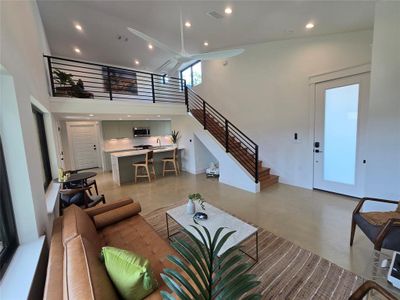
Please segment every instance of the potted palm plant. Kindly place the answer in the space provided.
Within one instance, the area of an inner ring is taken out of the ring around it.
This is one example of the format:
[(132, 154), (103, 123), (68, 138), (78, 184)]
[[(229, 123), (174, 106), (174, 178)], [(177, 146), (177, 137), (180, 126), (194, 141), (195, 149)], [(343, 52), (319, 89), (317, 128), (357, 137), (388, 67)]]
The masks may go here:
[[(239, 250), (240, 246), (234, 246), (221, 255), (217, 256), (220, 250), (226, 242), (236, 231), (232, 231), (222, 234), (225, 229), (222, 227), (218, 229), (213, 238), (205, 226), (191, 226), (201, 239), (196, 238), (191, 232), (185, 229), (183, 231), (189, 240), (182, 238), (177, 238), (172, 242), (172, 246), (185, 260), (175, 256), (168, 256), (167, 259), (181, 269), (185, 274), (183, 277), (178, 271), (168, 268), (164, 269), (161, 277), (173, 293), (180, 299), (201, 299), (205, 300), (224, 299), (240, 299), (253, 300), (260, 299), (262, 295), (250, 292), (261, 283), (256, 280), (256, 275), (247, 273), (251, 267), (251, 263), (243, 262), (244, 256)], [(173, 294), (166, 291), (160, 291), (164, 300), (176, 300)]]
[(55, 88), (55, 92), (57, 96), (70, 96), (72, 91), (72, 89), (75, 84), (72, 78), (73, 76), (72, 74), (64, 72), (56, 68), (53, 72), (54, 76), (54, 80), (57, 85), (59, 85)]
[(179, 134), (180, 134), (179, 131), (173, 130), (172, 129), (171, 136), (171, 140), (174, 145), (177, 145), (177, 143), (180, 137)]

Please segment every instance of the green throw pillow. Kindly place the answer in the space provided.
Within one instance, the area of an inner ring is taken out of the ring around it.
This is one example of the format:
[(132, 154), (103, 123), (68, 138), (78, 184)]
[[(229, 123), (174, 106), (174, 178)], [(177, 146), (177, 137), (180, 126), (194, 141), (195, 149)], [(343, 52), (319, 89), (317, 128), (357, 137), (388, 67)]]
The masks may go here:
[(150, 263), (149, 260), (129, 251), (112, 247), (102, 247), (102, 254), (108, 274), (119, 293), (125, 300), (139, 300), (144, 298), (155, 290), (158, 285), (150, 267)]

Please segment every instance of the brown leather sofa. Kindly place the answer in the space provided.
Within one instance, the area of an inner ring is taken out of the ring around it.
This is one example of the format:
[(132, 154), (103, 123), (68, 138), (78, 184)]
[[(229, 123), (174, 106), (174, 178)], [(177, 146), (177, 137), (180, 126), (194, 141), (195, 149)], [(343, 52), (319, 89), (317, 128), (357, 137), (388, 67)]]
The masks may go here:
[(101, 247), (107, 245), (132, 251), (149, 259), (154, 273), (160, 287), (145, 299), (161, 299), (160, 291), (168, 289), (159, 275), (165, 267), (175, 268), (166, 258), (169, 254), (178, 255), (167, 242), (160, 237), (139, 213), (141, 209), (140, 204), (128, 198), (117, 202), (84, 210), (74, 205), (64, 210), (64, 215), (55, 221), (52, 234), (44, 297), (44, 299), (97, 299), (105, 299), (110, 300), (120, 298), (107, 274), (105, 267), (99, 258)]

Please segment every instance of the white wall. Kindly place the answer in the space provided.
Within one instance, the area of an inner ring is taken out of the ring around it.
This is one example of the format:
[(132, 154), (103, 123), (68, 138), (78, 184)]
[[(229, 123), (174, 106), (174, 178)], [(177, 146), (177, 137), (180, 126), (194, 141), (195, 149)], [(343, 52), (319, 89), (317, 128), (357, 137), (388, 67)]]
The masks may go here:
[[(39, 104), (46, 109), (49, 109), (48, 92), (43, 54), (48, 52), (48, 48), (36, 3), (31, 1), (1, 1), (1, 59), (0, 63), (2, 67), (1, 74), (0, 132), (4, 149), (9, 180), (20, 243), (28, 242), (38, 238), (42, 234), (49, 229), (43, 184), (40, 174), (40, 154), (39, 145), (34, 133), (35, 129), (31, 106), (32, 98), (36, 99)], [(49, 144), (55, 142), (50, 140)]]
[(370, 106), (369, 104), (367, 168), (366, 181), (366, 195), (373, 197), (380, 197), (398, 200), (400, 199), (400, 2), (395, 2), (386, 1), (376, 3), (372, 54), (371, 75)]
[[(195, 89), (199, 94), (259, 145), (260, 157), (265, 166), (271, 167), (273, 173), (280, 176), (280, 182), (308, 188), (312, 188), (312, 148), (313, 130), (312, 126), (313, 108), (309, 87), (309, 80), (310, 76), (368, 63), (371, 59), (371, 53), (372, 31), (367, 31), (355, 32), (308, 38), (287, 40), (246, 46), (245, 51), (242, 55), (229, 59), (227, 65), (223, 67), (223, 61), (213, 61), (203, 62), (203, 83)], [(293, 137), (295, 132), (299, 134), (300, 143), (295, 143)]]
[[(231, 155), (226, 153), (224, 147), (220, 145), (218, 141), (207, 131), (203, 129), (203, 128), (197, 120), (190, 116), (178, 116), (172, 118), (172, 129), (181, 131), (182, 135), (178, 143), (179, 147), (183, 147), (184, 149), (181, 159), (182, 159), (182, 169), (193, 174), (197, 174), (200, 172), (204, 171), (204, 161), (211, 159), (219, 162), (220, 173), (219, 182), (252, 192), (257, 192), (259, 189), (259, 184), (256, 184), (253, 179), (248, 173)], [(212, 154), (206, 158), (205, 157), (204, 149), (201, 148), (204, 147)], [(196, 143), (196, 139), (198, 139), (197, 146)], [(200, 140), (201, 146), (198, 143)]]
[(209, 150), (200, 140), (195, 134), (194, 139), (195, 158), (196, 160), (196, 174), (206, 173), (205, 172), (207, 168), (209, 168), (211, 162), (215, 162), (218, 166), (218, 161)]

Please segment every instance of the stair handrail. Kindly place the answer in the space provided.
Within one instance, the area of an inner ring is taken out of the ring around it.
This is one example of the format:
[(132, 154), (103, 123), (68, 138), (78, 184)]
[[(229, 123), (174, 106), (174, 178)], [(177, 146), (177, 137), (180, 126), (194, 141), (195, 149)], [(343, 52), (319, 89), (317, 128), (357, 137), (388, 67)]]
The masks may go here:
[[(209, 108), (223, 120), (224, 131), (225, 137), (225, 142), (224, 146), (227, 153), (232, 152), (229, 148), (229, 137), (232, 136), (238, 140), (241, 145), (245, 142), (245, 148), (251, 150), (254, 157), (253, 166), (255, 171), (250, 174), (254, 177), (255, 183), (259, 183), (259, 166), (258, 162), (259, 156), (258, 149), (258, 145), (240, 129), (230, 121), (226, 118), (215, 108), (190, 88), (187, 86), (185, 86), (186, 93), (185, 94), (186, 99), (187, 111), (190, 112), (194, 108), (193, 104), (197, 100), (201, 101), (201, 104), (204, 121), (203, 120), (204, 129), (207, 130), (207, 124), (206, 120), (207, 116), (207, 107)], [(231, 128), (234, 130), (229, 130)], [(197, 98), (196, 100), (193, 98)], [(237, 158), (237, 160), (241, 163)], [(249, 170), (245, 167), (249, 171)]]

